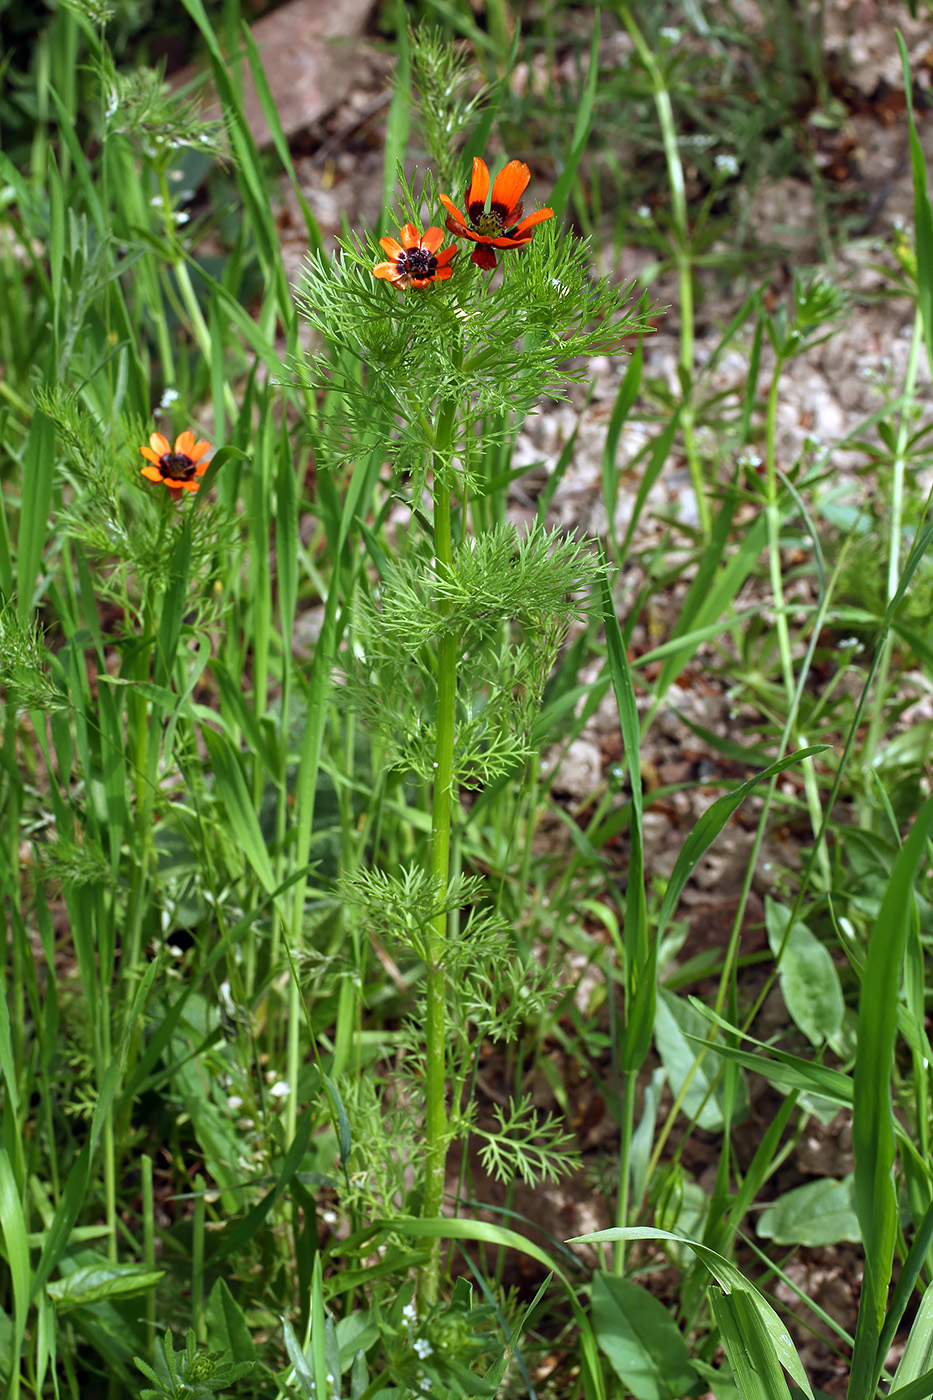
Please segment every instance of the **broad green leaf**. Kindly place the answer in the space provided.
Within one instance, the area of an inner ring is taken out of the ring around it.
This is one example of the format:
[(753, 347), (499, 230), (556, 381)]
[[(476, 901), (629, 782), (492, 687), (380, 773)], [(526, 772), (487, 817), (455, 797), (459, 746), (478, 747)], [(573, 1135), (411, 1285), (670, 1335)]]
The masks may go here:
[(357, 1310), (338, 1320), (336, 1327), (336, 1334), (340, 1352), (340, 1365), (342, 1374), (354, 1363), (361, 1350), (365, 1353), (380, 1336), (369, 1312)]
[(206, 1311), (209, 1341), (211, 1350), (220, 1352), (229, 1351), (235, 1361), (251, 1361), (255, 1359), (255, 1349), (251, 1333), (242, 1308), (233, 1295), (224, 1279), (220, 1278), (215, 1282), (210, 1294)]
[(756, 1224), (757, 1234), (778, 1244), (816, 1246), (860, 1241), (860, 1234), (854, 1208), (853, 1179), (849, 1176), (841, 1180), (821, 1178), (786, 1193), (763, 1211)]
[[(705, 1040), (707, 1027), (702, 1016), (684, 1000), (661, 988), (658, 995), (654, 1027), (655, 1043), (673, 1093), (676, 1098), (691, 1075), (681, 1108), (688, 1117), (697, 1117), (698, 1125), (705, 1130), (714, 1131), (721, 1128), (724, 1121), (722, 1104), (721, 1061), (716, 1049), (710, 1048), (695, 1069), (701, 1048), (696, 1042)], [(743, 1077), (740, 1082), (738, 1110), (747, 1106), (747, 1091)]]
[(795, 1023), (813, 1045), (818, 1046), (833, 1038), (841, 1028), (845, 1007), (839, 977), (828, 950), (810, 931), (804, 923), (796, 920), (790, 928), (790, 911), (767, 897), (765, 904), (766, 928), (771, 949), (776, 957), (783, 946), (779, 970), (780, 983), (786, 1006)]
[(628, 1279), (597, 1271), (594, 1279), (592, 1295), (592, 1321), (598, 1344), (618, 1377), (637, 1400), (674, 1400), (690, 1391), (695, 1381), (686, 1344), (668, 1309), (646, 1289)]
[(103, 1259), (96, 1263), (80, 1266), (64, 1277), (47, 1284), (47, 1292), (59, 1313), (78, 1307), (118, 1297), (129, 1297), (141, 1294), (154, 1287), (164, 1275), (163, 1270), (146, 1270), (134, 1264), (111, 1263)]

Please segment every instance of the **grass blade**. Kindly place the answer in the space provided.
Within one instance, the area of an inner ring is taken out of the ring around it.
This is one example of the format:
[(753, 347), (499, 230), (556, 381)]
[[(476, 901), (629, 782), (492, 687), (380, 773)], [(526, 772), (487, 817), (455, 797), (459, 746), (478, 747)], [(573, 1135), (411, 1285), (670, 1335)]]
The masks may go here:
[(921, 314), (924, 338), (929, 364), (933, 369), (933, 215), (928, 190), (926, 166), (923, 150), (919, 140), (914, 119), (912, 85), (908, 54), (903, 36), (899, 31), (895, 31), (902, 62), (909, 131), (911, 163), (914, 189), (914, 219), (916, 250), (918, 306)]
[(897, 1195), (894, 1183), (895, 1137), (891, 1090), (898, 1021), (899, 989), (909, 923), (915, 912), (914, 885), (927, 852), (927, 842), (933, 823), (932, 797), (921, 808), (894, 865), (880, 909), (869, 939), (859, 1005), (858, 1036), (853, 1093), (853, 1142), (856, 1208), (865, 1254), (865, 1267), (848, 1395), (849, 1400), (871, 1400), (879, 1378), (878, 1344), (882, 1333), (898, 1225)]
[(600, 24), (598, 8), (595, 13), (586, 79), (578, 108), (571, 144), (563, 170), (549, 198), (549, 203), (558, 217), (563, 212), (568, 201), (590, 133), (598, 88)]

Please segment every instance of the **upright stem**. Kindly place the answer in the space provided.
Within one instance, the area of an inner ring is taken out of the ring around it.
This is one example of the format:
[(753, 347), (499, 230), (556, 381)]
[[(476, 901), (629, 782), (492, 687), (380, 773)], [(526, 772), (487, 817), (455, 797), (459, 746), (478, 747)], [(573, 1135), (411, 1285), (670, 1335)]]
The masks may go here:
[(781, 517), (778, 500), (778, 488), (776, 464), (776, 429), (778, 394), (783, 361), (780, 356), (775, 364), (767, 406), (766, 449), (766, 473), (768, 541), (770, 577), (776, 614), (776, 626), (783, 677), (788, 703), (792, 702), (795, 689), (792, 658), (783, 587), (780, 556)]
[[(447, 937), (447, 916), (443, 906), (428, 926), (426, 942), (427, 963), (426, 988), (425, 1171), (423, 1214), (426, 1219), (441, 1215), (448, 1143), (448, 1124), (446, 1102), (446, 998), (444, 957)], [(449, 876), (451, 818), (453, 802), (453, 767), (457, 662), (457, 640), (450, 629), (442, 631), (438, 645), (436, 735), (429, 872), (440, 903), (445, 904)], [(436, 459), (434, 486), (434, 545), (436, 574), (441, 577), (452, 567), (453, 555), (447, 449), (452, 435), (454, 409), (443, 410), (438, 427), (438, 443), (442, 450)], [(441, 1243), (439, 1238), (433, 1242), (422, 1285), (425, 1302), (432, 1303), (437, 1299)]]
[[(893, 468), (891, 498), (891, 518), (886, 593), (886, 602), (890, 602), (897, 591), (900, 569), (904, 484), (906, 452), (922, 342), (922, 316), (918, 307), (915, 318), (912, 338), (906, 371)], [(893, 646), (893, 629), (889, 629), (883, 640), (875, 688), (873, 710), (864, 752), (864, 764), (866, 772), (873, 767), (884, 715), (884, 702)]]
[[(622, 1229), (628, 1225), (631, 1170), (631, 1148), (634, 1125), (635, 1097), (637, 1082), (637, 1071), (625, 1071), (621, 1133), (618, 1199), (616, 1225)], [(615, 1250), (614, 1261), (615, 1273), (622, 1275), (625, 1261), (625, 1241), (617, 1241)]]

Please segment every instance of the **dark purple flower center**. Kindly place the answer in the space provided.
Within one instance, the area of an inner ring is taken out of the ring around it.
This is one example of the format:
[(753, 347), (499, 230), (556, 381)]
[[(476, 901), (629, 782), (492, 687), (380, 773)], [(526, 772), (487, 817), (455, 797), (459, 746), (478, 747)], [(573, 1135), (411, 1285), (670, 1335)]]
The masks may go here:
[(522, 217), (523, 207), (521, 201), (512, 209), (507, 208), (504, 204), (493, 199), (487, 211), (480, 201), (469, 201), (469, 187), (466, 196), (466, 202), (471, 230), (481, 237), (490, 238), (513, 235), (515, 227)]
[(403, 251), (398, 260), (398, 270), (400, 274), (416, 278), (428, 278), (433, 277), (437, 270), (437, 257), (419, 246), (411, 249)]
[(195, 464), (187, 454), (170, 452), (162, 455), (159, 460), (159, 465), (164, 478), (171, 480), (186, 481), (191, 479), (195, 473)]

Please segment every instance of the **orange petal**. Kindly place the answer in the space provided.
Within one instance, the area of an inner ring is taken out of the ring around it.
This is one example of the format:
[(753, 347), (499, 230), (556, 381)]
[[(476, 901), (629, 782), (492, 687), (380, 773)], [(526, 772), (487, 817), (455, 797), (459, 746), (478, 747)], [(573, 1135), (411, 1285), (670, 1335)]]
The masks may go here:
[(394, 239), (390, 237), (386, 237), (379, 240), (379, 244), (390, 256), (397, 259), (403, 251), (402, 245)]
[[(451, 217), (462, 227), (466, 227), (467, 220), (447, 196), (443, 194), (439, 194), (439, 198)], [(447, 220), (447, 227), (452, 229), (450, 220)]]
[(476, 242), (489, 242), (488, 238), (484, 235), (480, 235), (451, 219), (445, 221), (448, 229), (458, 237), (467, 239)]
[(195, 477), (202, 477), (206, 472), (210, 465), (210, 461), (200, 461), (195, 467)]
[(524, 218), (515, 228), (513, 236), (518, 237), (538, 223), (542, 222), (549, 218), (553, 217), (554, 213), (553, 209), (547, 208), (543, 208), (533, 212)]
[(182, 488), (191, 492), (197, 492), (199, 484), (198, 480), (190, 480), (181, 483)]
[(486, 270), (492, 270), (497, 266), (497, 262), (495, 254), (490, 247), (483, 245), (478, 245), (471, 257), (472, 263)]
[(439, 227), (433, 226), (425, 230), (421, 240), (421, 247), (430, 253), (436, 253), (444, 238), (444, 231)]
[(372, 270), (374, 277), (392, 281), (396, 279), (398, 275), (397, 263), (393, 262), (383, 262), (375, 266)]
[(415, 224), (408, 222), (400, 230), (399, 238), (402, 245), (403, 249), (408, 250), (419, 246), (421, 239), (420, 234)]
[(189, 455), (195, 441), (194, 434), (191, 430), (184, 430), (176, 439), (174, 450), (176, 454), (180, 454)]
[(155, 482), (161, 482), (163, 479), (162, 473), (157, 466), (149, 465), (141, 469), (141, 474), (149, 480)]
[(505, 249), (522, 247), (531, 241), (532, 235), (531, 231), (528, 232), (519, 237), (514, 237), (509, 235), (505, 235), (489, 240), (492, 246)]
[(198, 462), (203, 455), (210, 450), (211, 445), (207, 440), (202, 440), (195, 443), (187, 454), (192, 463)]
[(484, 209), (489, 189), (489, 171), (484, 161), (474, 156), (472, 170), (472, 177), (465, 194), (465, 201), (470, 217), (473, 222)]
[(142, 455), (158, 467), (160, 464), (160, 458), (148, 447), (143, 446), (139, 449)]
[(159, 456), (161, 456), (171, 452), (171, 447), (169, 441), (161, 434), (157, 432), (153, 432), (150, 436), (149, 441), (150, 448)]
[(447, 266), (439, 266), (434, 278), (439, 281), (449, 279), (452, 275), (453, 268)]
[(450, 245), (449, 247), (440, 251), (437, 255), (437, 264), (439, 268), (444, 268), (448, 266), (456, 255), (459, 250), (456, 246)]
[(502, 215), (504, 225), (509, 222), (509, 217), (516, 208), (530, 180), (530, 170), (525, 164), (517, 160), (511, 160), (498, 174), (493, 185), (491, 207)]
[(433, 278), (417, 278), (413, 277), (409, 279), (409, 284), (416, 289), (423, 289), (429, 286)]

